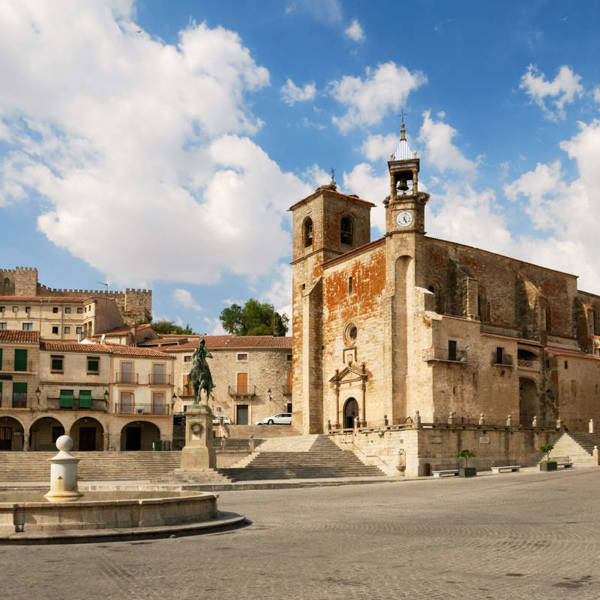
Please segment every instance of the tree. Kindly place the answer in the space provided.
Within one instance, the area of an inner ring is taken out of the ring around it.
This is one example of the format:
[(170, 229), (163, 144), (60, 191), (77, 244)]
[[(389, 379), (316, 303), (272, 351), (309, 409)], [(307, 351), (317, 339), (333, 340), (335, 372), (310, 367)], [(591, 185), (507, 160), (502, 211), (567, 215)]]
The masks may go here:
[(167, 320), (160, 321), (152, 322), (152, 328), (156, 333), (163, 334), (178, 334), (189, 335), (194, 334), (194, 332), (189, 324), (185, 324), (187, 325), (183, 328), (177, 325), (173, 321)]
[(288, 329), (289, 318), (284, 314), (280, 314), (274, 310), (273, 305), (266, 303), (262, 303), (255, 299), (249, 299), (242, 308), (239, 304), (233, 304), (221, 312), (220, 319), (225, 330), (231, 334), (243, 336), (269, 335), (280, 336), (284, 336)]

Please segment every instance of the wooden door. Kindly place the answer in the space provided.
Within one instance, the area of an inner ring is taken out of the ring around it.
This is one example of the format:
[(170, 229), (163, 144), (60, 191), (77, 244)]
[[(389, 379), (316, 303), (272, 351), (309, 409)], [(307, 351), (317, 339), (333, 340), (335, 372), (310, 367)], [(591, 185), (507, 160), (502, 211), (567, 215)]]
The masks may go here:
[(248, 373), (237, 373), (237, 394), (248, 394)]

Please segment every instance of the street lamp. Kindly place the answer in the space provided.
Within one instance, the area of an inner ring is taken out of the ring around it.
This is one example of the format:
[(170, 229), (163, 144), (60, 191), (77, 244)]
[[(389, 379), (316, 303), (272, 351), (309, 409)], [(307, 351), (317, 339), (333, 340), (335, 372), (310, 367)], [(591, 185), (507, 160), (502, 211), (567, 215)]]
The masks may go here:
[(35, 392), (37, 399), (37, 403), (39, 407), (41, 395), (41, 391), (39, 387), (39, 385), (35, 391)]
[(108, 407), (109, 397), (109, 392), (107, 388), (103, 394), (106, 407)]

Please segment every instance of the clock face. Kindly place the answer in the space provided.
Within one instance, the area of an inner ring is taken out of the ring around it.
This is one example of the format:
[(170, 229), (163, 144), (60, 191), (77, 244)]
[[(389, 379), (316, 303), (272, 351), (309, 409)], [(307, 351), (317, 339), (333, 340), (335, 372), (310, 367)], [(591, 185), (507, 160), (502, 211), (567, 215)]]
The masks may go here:
[(413, 220), (412, 212), (404, 211), (399, 211), (396, 216), (396, 223), (400, 226), (406, 227), (412, 224)]

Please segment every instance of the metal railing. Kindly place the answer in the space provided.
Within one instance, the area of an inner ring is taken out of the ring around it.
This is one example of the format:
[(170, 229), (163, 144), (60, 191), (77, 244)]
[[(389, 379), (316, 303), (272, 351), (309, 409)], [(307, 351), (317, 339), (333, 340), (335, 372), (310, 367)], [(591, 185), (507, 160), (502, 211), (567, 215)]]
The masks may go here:
[(148, 376), (148, 383), (151, 385), (171, 385), (171, 376), (167, 374), (163, 373), (150, 373)]
[(0, 398), (0, 408), (5, 409), (13, 408), (14, 409), (21, 409), (32, 408), (37, 405), (37, 398), (32, 395), (21, 394), (11, 395), (6, 394)]
[(61, 398), (49, 397), (46, 400), (46, 408), (49, 410), (79, 410), (100, 411), (105, 412), (108, 410), (107, 401), (103, 398), (91, 398), (91, 406), (85, 406), (87, 400), (83, 399), (84, 406), (80, 406), (80, 398), (74, 398), (73, 406), (71, 407), (60, 406)]
[(458, 349), (453, 353), (450, 352), (448, 347), (431, 347), (423, 350), (423, 361), (442, 361), (462, 363), (466, 363), (468, 360), (468, 355), (466, 350), (462, 349)]
[(231, 386), (231, 384), (228, 388), (228, 392), (230, 396), (256, 396), (256, 386), (245, 385), (241, 385)]
[(115, 383), (120, 384), (139, 384), (139, 374), (131, 372), (115, 372)]
[(136, 415), (170, 415), (170, 407), (168, 404), (146, 403), (139, 403), (115, 403), (115, 412), (119, 414)]
[(518, 359), (518, 367), (538, 371), (540, 370), (540, 361), (536, 360), (522, 359)]
[(495, 352), (493, 355), (492, 361), (492, 365), (507, 366), (513, 366), (513, 358), (511, 355), (507, 355), (503, 354), (499, 362), (498, 358), (499, 358)]
[[(33, 372), (33, 361), (27, 360), (25, 365), (21, 364), (16, 365), (14, 360), (12, 359), (3, 358), (0, 362), (0, 372)], [(16, 370), (15, 366), (25, 366), (25, 369), (20, 368)]]

